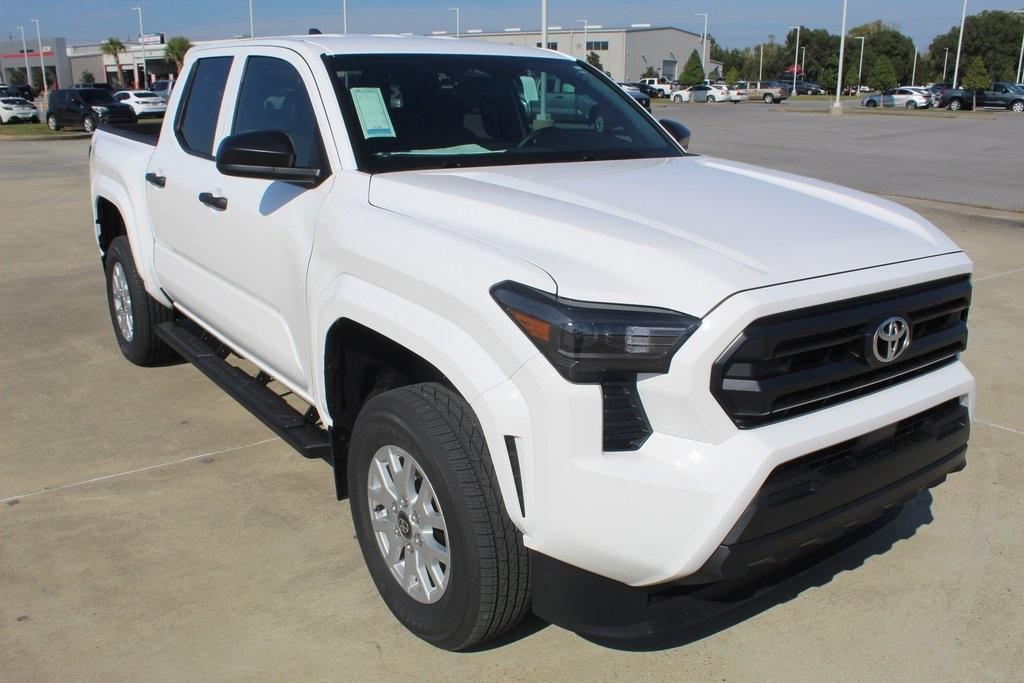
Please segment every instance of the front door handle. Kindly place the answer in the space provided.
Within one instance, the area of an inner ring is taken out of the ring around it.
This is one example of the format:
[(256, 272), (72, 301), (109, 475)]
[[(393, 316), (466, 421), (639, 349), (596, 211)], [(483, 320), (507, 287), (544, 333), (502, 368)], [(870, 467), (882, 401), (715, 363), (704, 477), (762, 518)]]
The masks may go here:
[(198, 195), (199, 201), (204, 204), (220, 211), (226, 210), (228, 201), (226, 197), (216, 196), (209, 192), (203, 192)]
[(163, 188), (166, 184), (166, 177), (148, 171), (145, 175), (146, 182), (157, 187)]

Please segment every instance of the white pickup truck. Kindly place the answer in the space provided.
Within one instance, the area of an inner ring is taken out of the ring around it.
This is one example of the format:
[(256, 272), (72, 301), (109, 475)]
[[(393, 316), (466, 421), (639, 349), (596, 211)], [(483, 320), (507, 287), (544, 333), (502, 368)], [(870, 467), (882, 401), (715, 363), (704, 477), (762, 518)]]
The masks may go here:
[[(192, 48), (160, 129), (100, 127), (90, 147), (92, 206), (116, 340), (127, 359), (142, 366), (185, 357), (301, 453), (331, 461), (338, 498), (347, 497), (364, 559), (384, 601), (407, 629), (442, 648), (467, 648), (510, 629), (529, 611), (579, 632), (615, 639), (677, 628), (702, 590), (757, 579), (887, 514), (964, 465), (975, 381), (962, 362), (973, 265), (958, 247), (922, 217), (894, 203), (818, 181), (683, 151), (679, 124), (656, 121), (610, 80), (580, 61), (549, 51), (431, 38), (317, 35), (227, 42)], [(542, 101), (552, 79), (593, 100), (602, 117), (551, 117)], [(721, 219), (715, 208), (737, 197), (786, 209), (771, 220)], [(639, 193), (676, 197), (691, 209), (673, 214), (628, 199)]]

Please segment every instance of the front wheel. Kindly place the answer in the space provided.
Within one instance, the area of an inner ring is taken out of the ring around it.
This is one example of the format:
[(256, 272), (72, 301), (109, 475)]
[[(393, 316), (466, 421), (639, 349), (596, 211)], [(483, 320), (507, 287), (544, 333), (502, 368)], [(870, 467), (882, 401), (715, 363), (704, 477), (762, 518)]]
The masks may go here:
[(866, 106), (869, 108), (874, 108), (878, 107), (878, 105), (877, 101), (871, 100), (869, 100)]
[(905, 108), (909, 110), (916, 109), (918, 108), (916, 103), (913, 101), (908, 101), (905, 106)]
[(705, 102), (708, 103), (715, 103), (716, 101), (714, 97), (709, 96), (709, 97), (706, 98)]
[(82, 124), (83, 128), (86, 133), (90, 133), (94, 132), (96, 125), (94, 118), (90, 114), (84, 117)]
[(1024, 112), (1024, 101), (1016, 101), (1011, 104), (1010, 109), (1015, 112), (1019, 113)]
[(962, 108), (962, 104), (960, 100), (954, 98), (948, 105), (948, 109), (953, 111), (957, 111)]
[(48, 128), (53, 131), (58, 131), (61, 127), (57, 119), (56, 115), (51, 113), (47, 115), (47, 120), (46, 118)]
[(681, 103), (684, 101), (683, 100), (682, 96), (677, 95), (672, 97), (674, 103)]
[(488, 448), (473, 410), (460, 395), (437, 383), (423, 383), (395, 389), (376, 395), (361, 409), (353, 429), (347, 462), (351, 512), (362, 554), (379, 593), (396, 618), (415, 635), (448, 651), (465, 649), (503, 633), (519, 622), (529, 609), (529, 565), (521, 535), (505, 512)]

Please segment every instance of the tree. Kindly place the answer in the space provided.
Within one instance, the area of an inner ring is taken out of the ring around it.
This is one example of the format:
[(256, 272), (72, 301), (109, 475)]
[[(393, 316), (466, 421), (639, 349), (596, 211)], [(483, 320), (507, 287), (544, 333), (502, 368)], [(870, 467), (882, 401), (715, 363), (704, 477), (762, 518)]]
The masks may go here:
[(648, 66), (641, 76), (641, 78), (656, 78), (660, 75), (657, 71), (653, 66)]
[(86, 84), (91, 84), (95, 83), (95, 78), (92, 72), (87, 70), (83, 70), (80, 75), (80, 79), (81, 83)]
[(693, 50), (683, 69), (678, 81), (682, 86), (689, 86), (699, 84), (703, 81), (705, 76), (699, 53), (697, 50)]
[[(1024, 32), (1024, 15), (1003, 11), (986, 11), (966, 17), (962, 50), (962, 55), (975, 55), (981, 57), (988, 69), (990, 80), (995, 80), (997, 75), (1002, 80), (1015, 80), (1022, 36)], [(943, 61), (947, 62), (946, 79), (952, 81), (960, 26), (953, 26), (945, 33), (934, 38), (929, 46), (925, 64), (920, 67), (937, 81), (943, 77)], [(965, 63), (961, 63), (960, 74), (964, 73)]]
[(591, 51), (587, 54), (586, 59), (587, 63), (594, 67), (603, 72), (605, 70), (600, 60), (600, 56), (594, 51)]
[(727, 70), (725, 79), (727, 83), (733, 84), (740, 80), (741, 77), (739, 69), (734, 66)]
[(26, 72), (22, 69), (15, 68), (9, 72), (9, 79), (11, 84), (16, 85), (22, 85), (27, 84)]
[(988, 70), (982, 57), (977, 55), (971, 63), (965, 75), (962, 80), (962, 88), (972, 91), (972, 104), (976, 110), (976, 91), (988, 88), (991, 82)]
[[(878, 64), (878, 60), (884, 55), (893, 73), (893, 77), (885, 87), (892, 87), (902, 82), (909, 83), (912, 70), (912, 63), (915, 52), (915, 47), (912, 39), (899, 31), (896, 27), (878, 20), (855, 27), (849, 35), (866, 37), (864, 48), (864, 64)], [(852, 41), (847, 40), (847, 53), (856, 59), (854, 66), (855, 71), (859, 64), (859, 41)], [(869, 77), (868, 85), (872, 87)]]
[(117, 70), (117, 78), (118, 84), (124, 84), (124, 76), (122, 66), (120, 60), (120, 53), (125, 50), (125, 45), (121, 40), (115, 37), (110, 37), (100, 45), (101, 52), (105, 55), (114, 57)]
[[(193, 46), (185, 36), (174, 36), (167, 40), (165, 47), (165, 60), (172, 61), (176, 64), (176, 72), (180, 73), (182, 69), (186, 53)], [(588, 62), (591, 60), (588, 54)]]
[(878, 58), (869, 74), (867, 83), (872, 89), (881, 91), (895, 86), (897, 81), (897, 77), (893, 68), (892, 64), (887, 57), (883, 55)]

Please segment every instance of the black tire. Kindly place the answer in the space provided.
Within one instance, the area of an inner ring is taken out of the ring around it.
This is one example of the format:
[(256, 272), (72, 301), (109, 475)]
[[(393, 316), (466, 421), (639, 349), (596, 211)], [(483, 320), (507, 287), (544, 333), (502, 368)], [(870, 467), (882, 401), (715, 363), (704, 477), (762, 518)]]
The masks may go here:
[(55, 114), (47, 114), (47, 125), (50, 130), (57, 131), (61, 130), (61, 126)]
[(712, 96), (708, 96), (705, 101), (705, 103), (715, 103), (716, 101), (716, 99)]
[(762, 99), (765, 104), (770, 104), (774, 103), (774, 97), (770, 94), (765, 94)]
[[(493, 638), (515, 626), (530, 609), (530, 580), (528, 558), (521, 536), (506, 514), (489, 454), (477, 418), (462, 396), (437, 383), (424, 383), (399, 388), (376, 395), (361, 409), (353, 429), (347, 464), (351, 509), (354, 526), (367, 567), (381, 596), (396, 618), (411, 632), (435, 646), (449, 650), (462, 650)], [(444, 516), (451, 560), (449, 581), (439, 599), (432, 603), (419, 602), (408, 594), (389, 569), (371, 524), (367, 483), (372, 459), (380, 448), (390, 445), (402, 448), (413, 456), (431, 483)]]
[(905, 106), (906, 109), (911, 110), (916, 109), (918, 108), (916, 102), (912, 101), (908, 101)]
[(954, 99), (949, 102), (948, 107), (949, 110), (956, 111), (960, 110), (962, 107), (962, 102), (958, 99)]
[[(174, 312), (153, 299), (146, 291), (135, 265), (128, 238), (120, 235), (112, 241), (107, 251), (105, 259), (106, 286), (109, 310), (116, 340), (125, 358), (137, 365), (146, 366), (164, 363), (176, 357), (176, 353), (156, 335), (156, 325), (173, 320)], [(132, 319), (131, 338), (127, 339), (118, 322), (112, 285), (115, 271), (119, 265), (123, 272), (130, 297), (128, 304)]]
[(83, 119), (82, 124), (84, 132), (90, 133), (94, 132), (96, 127), (96, 123), (94, 117), (90, 115), (86, 115)]
[(1014, 112), (1019, 113), (1024, 112), (1024, 101), (1015, 101), (1011, 103), (1009, 109)]
[(869, 100), (866, 106), (869, 108), (874, 108), (878, 107), (878, 102), (874, 100)]

